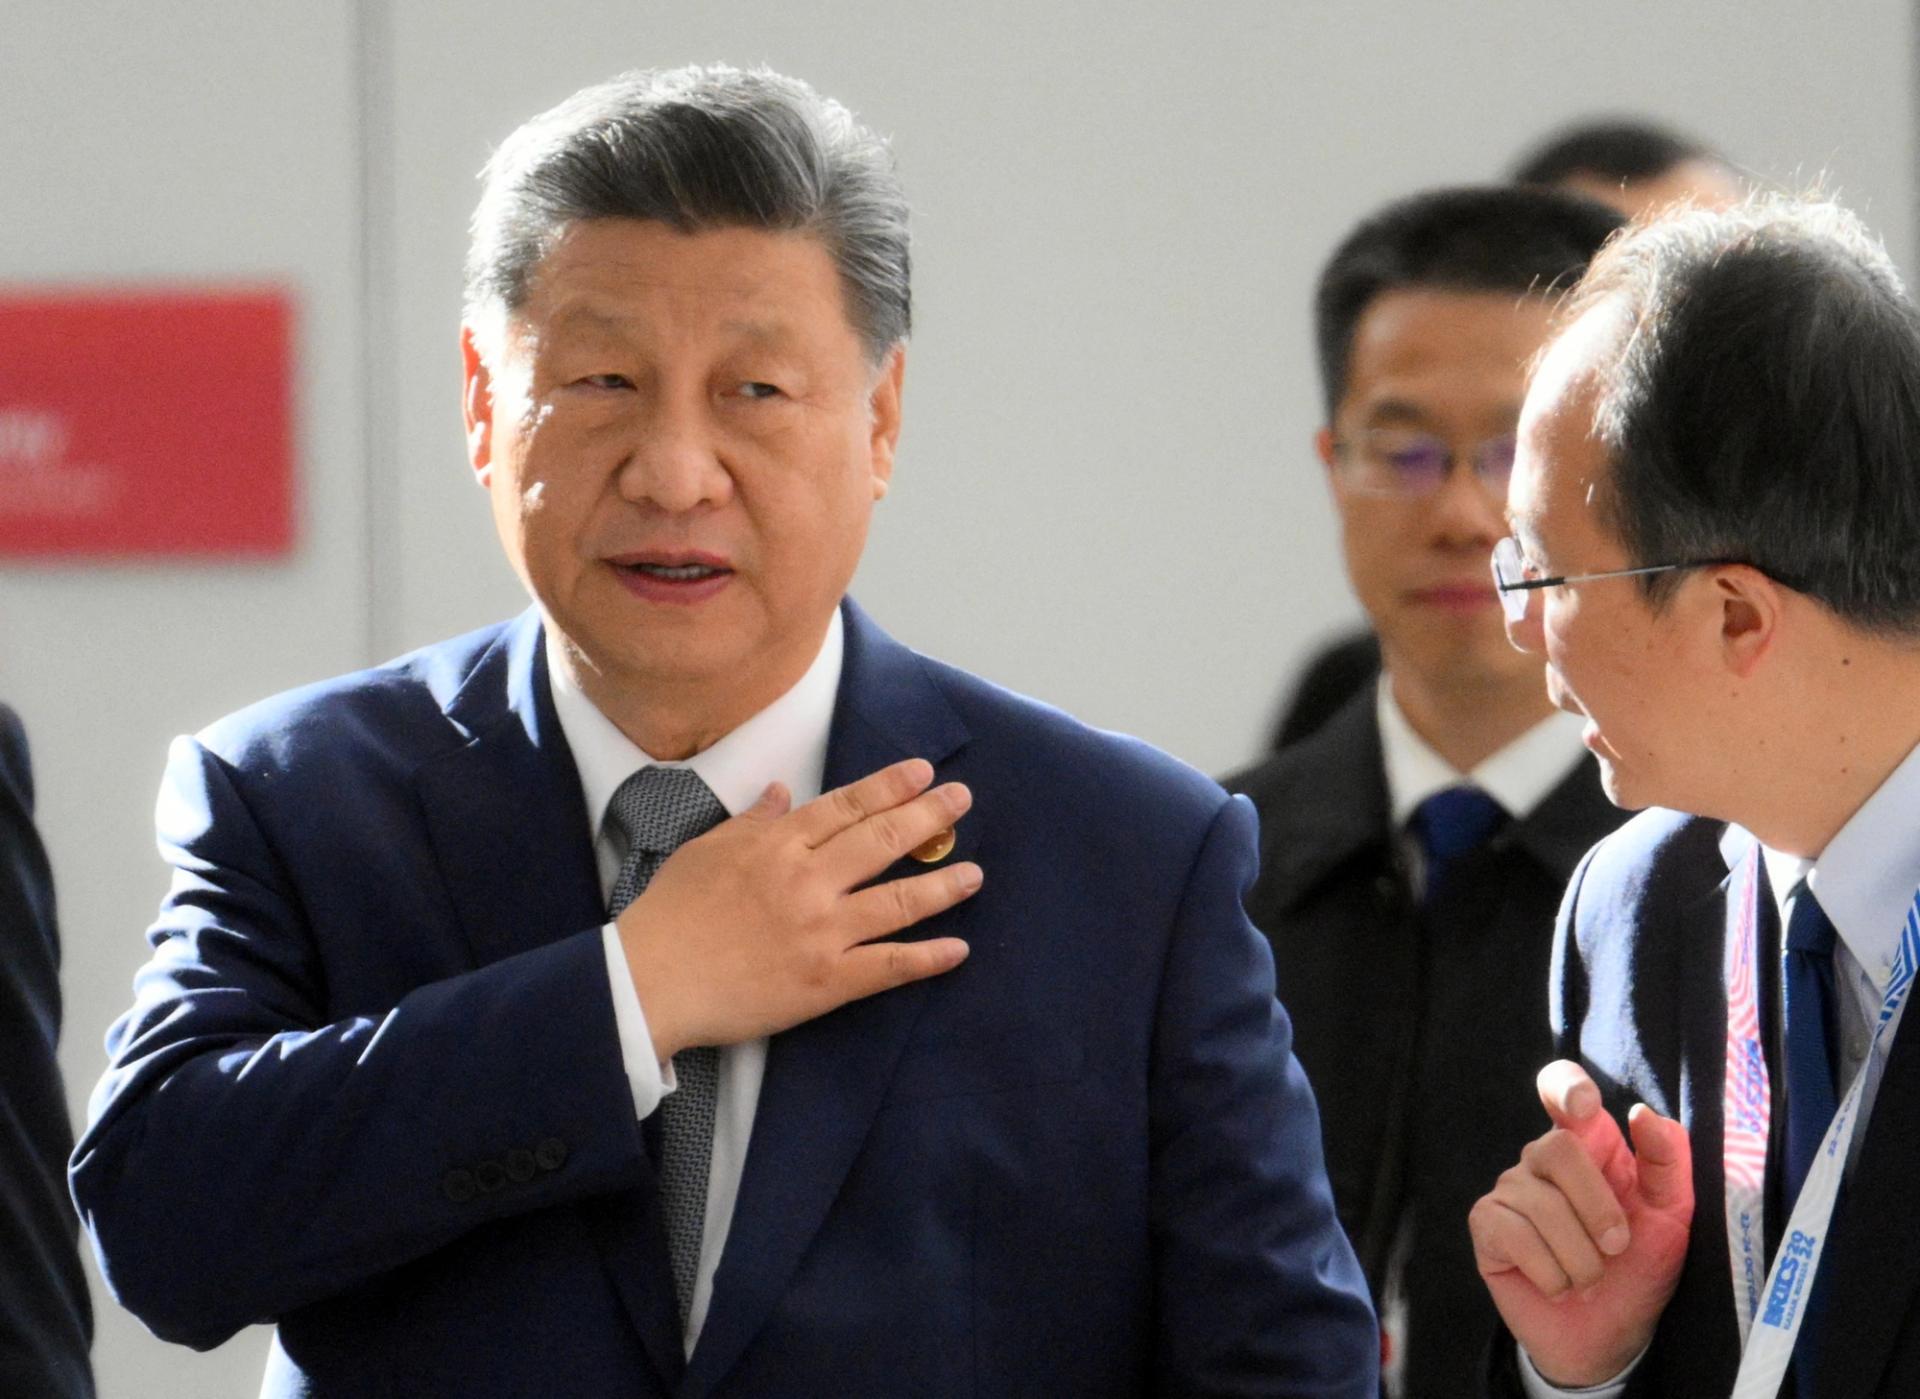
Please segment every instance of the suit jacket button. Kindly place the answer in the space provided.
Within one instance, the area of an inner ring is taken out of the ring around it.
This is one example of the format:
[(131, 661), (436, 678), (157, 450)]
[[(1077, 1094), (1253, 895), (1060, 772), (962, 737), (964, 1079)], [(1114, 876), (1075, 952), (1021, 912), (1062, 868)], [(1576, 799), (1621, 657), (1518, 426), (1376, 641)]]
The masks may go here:
[(550, 1138), (540, 1142), (534, 1153), (538, 1168), (547, 1171), (557, 1170), (567, 1159), (568, 1150), (564, 1142), (557, 1138)]
[(443, 1192), (449, 1200), (457, 1204), (465, 1203), (473, 1198), (478, 1188), (474, 1173), (463, 1168), (458, 1168), (448, 1171), (442, 1181)]
[(482, 1162), (475, 1168), (474, 1175), (479, 1188), (482, 1192), (491, 1193), (503, 1187), (507, 1181), (507, 1171), (498, 1161), (488, 1160)]
[(507, 1153), (505, 1160), (505, 1170), (509, 1179), (516, 1183), (524, 1183), (532, 1179), (536, 1172), (536, 1159), (532, 1152), (523, 1148), (515, 1148)]
[(950, 827), (931, 837), (911, 852), (912, 858), (918, 862), (931, 864), (939, 862), (952, 852), (956, 843), (956, 831)]

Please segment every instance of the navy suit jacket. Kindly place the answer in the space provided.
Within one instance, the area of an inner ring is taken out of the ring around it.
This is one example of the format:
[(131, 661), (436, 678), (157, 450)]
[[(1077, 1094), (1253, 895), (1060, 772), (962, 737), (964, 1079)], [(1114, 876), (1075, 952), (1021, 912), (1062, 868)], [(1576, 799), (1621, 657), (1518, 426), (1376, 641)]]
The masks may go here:
[[(1561, 911), (1553, 974), (1552, 1011), (1560, 1052), (1585, 1064), (1617, 1117), (1641, 1100), (1689, 1128), (1696, 1204), (1679, 1285), (1627, 1390), (1632, 1399), (1655, 1395), (1708, 1399), (1729, 1394), (1739, 1363), (1722, 1175), (1727, 998), (1723, 960), (1728, 921), (1739, 918), (1740, 868), (1752, 839), (1738, 832), (1723, 851), (1724, 824), (1666, 811), (1648, 811), (1595, 848), (1575, 874)], [(1920, 1393), (1920, 1221), (1913, 1188), (1920, 1177), (1920, 1034), (1910, 1016), (1899, 1029), (1818, 1274), (1822, 1333), (1803, 1335), (1794, 1369), (1810, 1364), (1812, 1385), (1793, 1372), (1783, 1393), (1830, 1399), (1903, 1399)], [(1496, 1352), (1496, 1393), (1518, 1394), (1509, 1339)], [(1758, 917), (1777, 942), (1777, 919), (1762, 881)], [(1775, 1240), (1781, 1229), (1775, 1200), (1767, 1234)], [(1777, 1100), (1772, 1115), (1777, 1136), (1786, 1114)], [(1777, 1096), (1785, 1078), (1776, 1064), (1770, 1076)]]
[(0, 1395), (32, 1395), (39, 1399), (89, 1399), (93, 1392), (88, 1360), (92, 1315), (62, 1168), (73, 1139), (55, 1054), (60, 1023), (59, 954), (49, 862), (32, 820), (33, 790), (26, 738), (14, 711), (0, 704)]
[(268, 1395), (1372, 1395), (1376, 1341), (1362, 1278), (1331, 1210), (1312, 1099), (1272, 994), (1271, 958), (1238, 904), (1255, 868), (1251, 809), (1167, 757), (927, 660), (892, 642), (848, 604), (846, 658), (825, 767), (828, 788), (914, 754), (976, 793), (954, 854), (986, 869), (984, 892), (915, 931), (965, 937), (972, 957), (952, 974), (858, 1002), (774, 1037), (733, 1223), (699, 1346), (683, 1364), (654, 1176), (621, 1062), (598, 929), (605, 918), (579, 780), (554, 715), (535, 615), (266, 703), (175, 745), (157, 816), (174, 879), (73, 1165), (73, 1187), (114, 1294), (164, 1338), (211, 1347), (248, 1322), (278, 1322)]

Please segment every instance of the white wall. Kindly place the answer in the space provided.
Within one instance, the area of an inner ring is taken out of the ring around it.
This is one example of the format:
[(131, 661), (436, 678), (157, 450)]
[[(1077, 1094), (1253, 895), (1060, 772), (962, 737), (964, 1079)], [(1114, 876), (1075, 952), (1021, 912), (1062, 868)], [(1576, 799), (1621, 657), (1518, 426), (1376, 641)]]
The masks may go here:
[[(1385, 199), (1429, 183), (1489, 177), (1545, 127), (1594, 110), (1641, 110), (1714, 138), (1768, 175), (1830, 178), (1915, 266), (1913, 20), (1906, 0), (1818, 8), (1782, 0), (1569, 6), (1304, 0), (1162, 7), (1027, 0), (1020, 4), (616, 3), (612, 0), (113, 3), (5, 0), (0, 28), (0, 282), (282, 277), (301, 298), (303, 515), (300, 550), (281, 566), (0, 567), (0, 694), (21, 709), (34, 740), (67, 942), (67, 1074), (77, 1113), (101, 1065), (100, 1034), (122, 1006), (162, 878), (148, 819), (166, 740), (256, 696), (481, 623), (521, 605), (460, 452), (455, 341), (463, 231), (488, 146), (531, 112), (620, 67), (712, 59), (768, 63), (808, 78), (893, 135), (916, 210), (917, 315), (901, 461), (856, 590), (874, 613), (913, 643), (1221, 771), (1250, 755), (1284, 677), (1309, 641), (1352, 615), (1308, 442), (1317, 416), (1306, 314), (1317, 264), (1351, 222)], [(246, 1395), (257, 1388), (263, 1332), (201, 1357), (157, 1344), (102, 1296), (96, 1359), (107, 1398)]]

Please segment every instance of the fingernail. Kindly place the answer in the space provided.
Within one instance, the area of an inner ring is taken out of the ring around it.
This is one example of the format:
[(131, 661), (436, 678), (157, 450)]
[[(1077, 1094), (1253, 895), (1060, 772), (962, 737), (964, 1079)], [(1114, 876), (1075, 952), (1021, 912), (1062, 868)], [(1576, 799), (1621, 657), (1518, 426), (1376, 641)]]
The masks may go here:
[(1617, 1225), (1607, 1230), (1601, 1237), (1598, 1244), (1603, 1252), (1610, 1256), (1618, 1255), (1625, 1250), (1630, 1242), (1630, 1231), (1626, 1225)]
[(1568, 1094), (1568, 1111), (1577, 1119), (1583, 1119), (1593, 1114), (1600, 1106), (1600, 1098), (1597, 1088), (1589, 1083), (1582, 1083), (1575, 1086)]
[(954, 867), (953, 874), (961, 889), (968, 892), (977, 891), (983, 884), (983, 872), (980, 866), (970, 863)]

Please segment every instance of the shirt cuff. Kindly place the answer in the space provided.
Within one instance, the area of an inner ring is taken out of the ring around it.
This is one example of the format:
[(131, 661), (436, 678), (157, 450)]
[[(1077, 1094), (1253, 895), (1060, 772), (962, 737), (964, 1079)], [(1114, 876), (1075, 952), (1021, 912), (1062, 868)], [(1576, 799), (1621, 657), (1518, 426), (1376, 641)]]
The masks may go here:
[(1610, 1380), (1594, 1386), (1568, 1389), (1555, 1386), (1541, 1376), (1524, 1347), (1517, 1346), (1521, 1384), (1527, 1399), (1571, 1399), (1574, 1395), (1581, 1399), (1617, 1399), (1624, 1393), (1628, 1379), (1644, 1358), (1645, 1350)]
[(644, 1119), (655, 1111), (663, 1097), (678, 1087), (671, 1063), (663, 1064), (657, 1060), (644, 1013), (615, 924), (610, 922), (602, 928), (603, 947), (623, 1064), (631, 1089), (636, 1119)]

